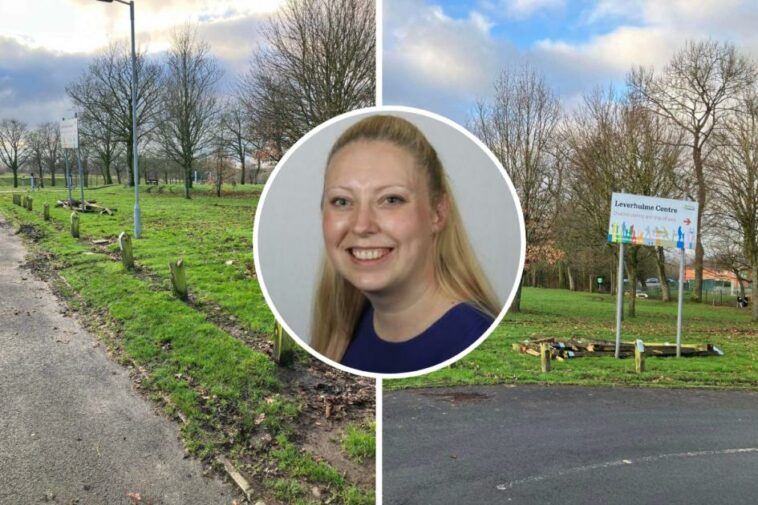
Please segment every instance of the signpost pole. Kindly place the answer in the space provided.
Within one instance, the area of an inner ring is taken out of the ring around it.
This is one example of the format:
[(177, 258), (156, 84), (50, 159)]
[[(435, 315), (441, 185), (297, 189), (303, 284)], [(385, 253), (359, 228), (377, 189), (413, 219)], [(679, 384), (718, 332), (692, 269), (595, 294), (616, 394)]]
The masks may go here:
[(66, 174), (65, 175), (66, 180), (66, 184), (68, 191), (68, 198), (69, 208), (71, 208), (73, 204), (72, 201), (72, 188), (69, 163), (67, 149), (63, 148), (64, 157)]
[(623, 304), (624, 286), (623, 279), (624, 257), (624, 244), (623, 241), (619, 243), (619, 259), (617, 277), (617, 291), (618, 289), (617, 299), (616, 330), (615, 358), (620, 358), (621, 331), (621, 324), (623, 312)]
[(684, 248), (679, 250), (680, 255), (679, 260), (679, 306), (677, 310), (676, 323), (676, 357), (679, 358), (682, 354), (682, 308), (684, 304)]
[[(80, 188), (80, 206), (83, 212), (85, 209), (84, 184), (83, 170), (82, 168), (81, 161), (79, 144), (78, 127), (78, 119), (77, 120), (77, 129), (76, 134), (77, 138), (76, 145), (76, 154), (78, 167)], [(74, 118), (78, 118), (77, 114)]]

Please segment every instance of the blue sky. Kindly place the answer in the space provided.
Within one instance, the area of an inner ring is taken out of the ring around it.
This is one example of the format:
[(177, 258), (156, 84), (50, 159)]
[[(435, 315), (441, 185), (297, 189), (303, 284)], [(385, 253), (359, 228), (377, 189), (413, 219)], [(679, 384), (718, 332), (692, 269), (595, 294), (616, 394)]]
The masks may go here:
[(599, 0), (595, 1), (537, 0), (384, 0), (384, 85), (383, 89), (384, 103), (416, 106), (439, 112), (465, 125), (475, 100), (487, 99), (498, 74), (508, 67), (528, 64), (541, 72), (569, 110), (581, 103), (583, 94), (598, 86), (623, 86), (627, 72), (636, 64), (661, 68), (685, 40), (709, 38), (731, 42), (758, 61), (758, 0)]
[[(128, 6), (115, 3), (110, 4), (89, 0), (4, 1), (0, 21), (0, 119), (15, 118), (34, 126), (47, 121), (56, 121), (73, 110), (65, 94), (65, 87), (83, 73), (94, 55), (112, 41), (128, 42), (130, 26)], [(197, 25), (198, 34), (211, 45), (211, 50), (226, 73), (222, 86), (230, 87), (236, 76), (246, 70), (251, 53), (262, 41), (261, 28), (271, 14), (282, 5), (283, 0), (135, 0), (136, 37), (139, 47), (158, 58), (169, 46), (173, 28), (189, 22)]]

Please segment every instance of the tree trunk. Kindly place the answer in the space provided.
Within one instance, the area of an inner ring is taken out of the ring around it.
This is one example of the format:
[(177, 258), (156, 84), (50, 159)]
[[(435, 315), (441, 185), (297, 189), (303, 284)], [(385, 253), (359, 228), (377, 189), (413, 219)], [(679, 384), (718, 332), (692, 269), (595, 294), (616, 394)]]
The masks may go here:
[(11, 168), (13, 176), (13, 187), (16, 188), (18, 187), (18, 167), (12, 166)]
[(245, 174), (246, 172), (245, 157), (243, 156), (240, 157), (241, 165), (241, 176), (240, 181), (241, 185), (245, 185)]
[(569, 290), (572, 291), (572, 292), (576, 290), (572, 271), (570, 265), (567, 265), (566, 269), (566, 273), (568, 280), (569, 286)]
[(192, 180), (192, 171), (191, 167), (186, 167), (185, 170), (184, 192), (184, 196), (186, 199), (190, 199), (190, 191)]
[(697, 234), (694, 264), (695, 283), (694, 290), (691, 296), (692, 301), (697, 302), (702, 302), (703, 276), (703, 264), (704, 250), (701, 239), (702, 235), (702, 215), (703, 217), (706, 201), (706, 182), (704, 177), (703, 168), (702, 153), (701, 148), (698, 144), (699, 141), (696, 135), (693, 151), (693, 160), (696, 178), (698, 211), (697, 220)]
[(656, 247), (656, 255), (655, 257), (658, 276), (660, 284), (661, 294), (661, 300), (664, 302), (670, 302), (671, 298), (670, 289), (666, 275), (665, 268), (665, 253), (663, 247)]
[(752, 272), (752, 290), (750, 303), (752, 304), (752, 321), (758, 321), (758, 300), (756, 295), (758, 294), (758, 255), (755, 255), (752, 260), (751, 264)]
[(625, 264), (630, 287), (630, 300), (629, 300), (627, 313), (628, 317), (636, 317), (636, 299), (637, 287), (636, 289), (638, 270), (638, 258), (637, 258), (639, 247), (637, 246), (631, 246), (628, 255), (625, 259)]
[(523, 277), (518, 284), (518, 287), (511, 306), (509, 310), (511, 312), (521, 312), (520, 301), (521, 303), (521, 297), (523, 282)]

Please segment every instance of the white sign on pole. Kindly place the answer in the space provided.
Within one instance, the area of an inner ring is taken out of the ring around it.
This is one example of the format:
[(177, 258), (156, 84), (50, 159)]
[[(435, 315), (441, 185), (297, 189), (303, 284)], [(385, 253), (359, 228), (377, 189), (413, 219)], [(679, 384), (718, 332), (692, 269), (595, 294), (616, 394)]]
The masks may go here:
[(697, 236), (697, 220), (698, 206), (696, 202), (620, 193), (613, 193), (612, 198), (608, 238), (608, 242), (694, 250)]
[(68, 119), (63, 118), (60, 123), (61, 144), (64, 149), (71, 148), (69, 149), (74, 149), (78, 148), (78, 119), (76, 117)]

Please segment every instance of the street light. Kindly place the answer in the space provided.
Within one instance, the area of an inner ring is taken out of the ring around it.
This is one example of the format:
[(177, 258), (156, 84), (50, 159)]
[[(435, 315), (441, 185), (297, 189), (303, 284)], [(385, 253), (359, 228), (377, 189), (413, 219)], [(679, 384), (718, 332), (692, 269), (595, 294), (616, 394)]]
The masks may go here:
[[(131, 101), (132, 103), (132, 125), (133, 147), (133, 167), (135, 194), (134, 217), (134, 234), (136, 239), (141, 238), (141, 221), (139, 201), (139, 184), (138, 161), (137, 129), (136, 110), (136, 98), (137, 78), (136, 61), (135, 38), (134, 9), (134, 1), (115, 0), (117, 2), (130, 6), (131, 32), (132, 73)], [(112, 3), (114, 0), (97, 0), (103, 2)]]

